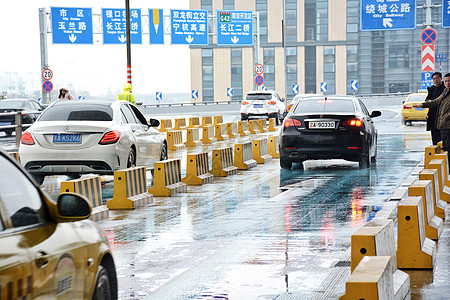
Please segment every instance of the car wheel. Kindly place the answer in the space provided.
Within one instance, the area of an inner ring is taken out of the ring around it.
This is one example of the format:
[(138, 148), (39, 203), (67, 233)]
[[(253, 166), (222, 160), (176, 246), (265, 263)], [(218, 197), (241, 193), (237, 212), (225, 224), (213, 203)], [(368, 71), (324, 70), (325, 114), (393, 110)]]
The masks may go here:
[(136, 166), (136, 153), (134, 149), (135, 148), (131, 148), (131, 149), (128, 156), (127, 163), (127, 168), (130, 168)]
[(36, 182), (37, 183), (40, 185), (42, 185), (43, 181), (44, 183), (45, 175), (36, 174), (32, 174), (32, 176)]
[(359, 168), (363, 169), (368, 168), (370, 167), (370, 163), (371, 161), (370, 157), (370, 153), (367, 153), (362, 155), (359, 160)]
[(241, 121), (245, 121), (248, 120), (248, 116), (243, 114), (241, 114)]
[(167, 160), (168, 158), (167, 144), (165, 143), (164, 142), (161, 150), (160, 161)]
[(402, 125), (406, 125), (406, 121), (402, 119), (401, 121)]
[(97, 273), (97, 278), (94, 289), (93, 300), (103, 300), (112, 299), (112, 295), (111, 288), (110, 279), (108, 275), (107, 269), (100, 265), (98, 270)]
[(406, 125), (409, 126), (413, 125), (412, 124), (412, 121), (406, 121)]
[(376, 163), (377, 151), (377, 147), (375, 144), (374, 156), (371, 157), (371, 163), (375, 164)]
[(283, 156), (280, 156), (280, 165), (282, 169), (291, 169), (292, 167), (292, 161), (289, 159)]

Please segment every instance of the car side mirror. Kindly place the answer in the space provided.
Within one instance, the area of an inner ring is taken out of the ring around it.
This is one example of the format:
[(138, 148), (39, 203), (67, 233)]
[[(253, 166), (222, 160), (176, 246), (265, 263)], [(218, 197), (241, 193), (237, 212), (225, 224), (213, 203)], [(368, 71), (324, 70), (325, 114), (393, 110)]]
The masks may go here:
[(88, 200), (84, 197), (78, 194), (74, 193), (63, 193), (58, 196), (56, 203), (57, 203), (57, 207), (58, 221), (72, 222), (89, 218), (91, 213), (92, 207)]
[(372, 118), (376, 117), (381, 116), (382, 113), (379, 111), (373, 111), (370, 116)]
[(156, 119), (149, 119), (149, 125), (152, 127), (156, 127), (160, 126), (160, 121)]
[(403, 105), (405, 102), (405, 100), (403, 100), (402, 103)]

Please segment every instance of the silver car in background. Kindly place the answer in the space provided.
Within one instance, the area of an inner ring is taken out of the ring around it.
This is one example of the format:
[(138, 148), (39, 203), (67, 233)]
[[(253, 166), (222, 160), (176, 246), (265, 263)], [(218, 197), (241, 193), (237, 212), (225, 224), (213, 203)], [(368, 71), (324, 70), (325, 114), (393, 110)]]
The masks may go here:
[(153, 167), (155, 161), (167, 159), (167, 142), (165, 138), (155, 127), (159, 126), (159, 120), (152, 119), (148, 122), (138, 108), (126, 101), (72, 101), (68, 100), (53, 103), (45, 110), (34, 124), (27, 130), (23, 134), (19, 151), (20, 160), (25, 169), (33, 175), (37, 182), (42, 183), (46, 175), (61, 175), (78, 176), (82, 174), (113, 174), (115, 170), (136, 166)]

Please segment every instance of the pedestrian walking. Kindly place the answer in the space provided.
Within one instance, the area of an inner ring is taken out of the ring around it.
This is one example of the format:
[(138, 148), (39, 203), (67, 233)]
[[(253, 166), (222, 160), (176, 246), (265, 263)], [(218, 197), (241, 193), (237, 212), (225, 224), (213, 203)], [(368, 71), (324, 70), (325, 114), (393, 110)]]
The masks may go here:
[(69, 93), (69, 89), (65, 87), (63, 87), (59, 89), (59, 93), (58, 100), (73, 100), (73, 96)]
[(137, 105), (136, 104), (134, 96), (131, 91), (132, 87), (131, 84), (127, 83), (126, 83), (123, 88), (123, 92), (121, 92), (118, 96), (118, 100), (123, 100), (128, 101), (135, 105)]
[[(431, 132), (431, 134), (433, 145), (437, 145), (438, 142), (441, 141), (441, 132), (436, 126), (437, 115), (439, 107), (432, 107), (428, 109), (427, 119), (427, 123), (426, 130)], [(442, 73), (438, 72), (434, 72), (432, 75), (433, 85), (427, 88), (428, 92), (427, 96), (425, 101), (433, 100), (439, 97), (442, 93), (445, 87), (442, 81)]]

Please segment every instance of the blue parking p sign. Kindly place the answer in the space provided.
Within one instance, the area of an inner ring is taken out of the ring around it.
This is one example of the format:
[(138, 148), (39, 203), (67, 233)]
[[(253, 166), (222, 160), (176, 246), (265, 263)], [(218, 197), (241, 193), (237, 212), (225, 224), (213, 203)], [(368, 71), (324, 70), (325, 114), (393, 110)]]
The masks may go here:
[(54, 44), (93, 44), (93, 40), (92, 9), (90, 8), (57, 7), (51, 7), (51, 12), (52, 34)]
[(426, 88), (431, 86), (433, 85), (432, 76), (433, 72), (423, 72), (421, 78), (422, 76), (422, 89), (426, 89)]

